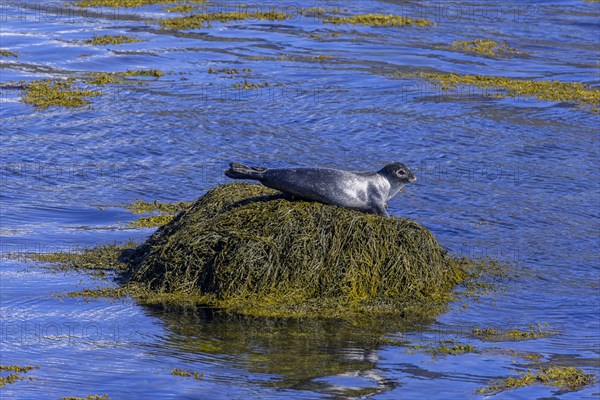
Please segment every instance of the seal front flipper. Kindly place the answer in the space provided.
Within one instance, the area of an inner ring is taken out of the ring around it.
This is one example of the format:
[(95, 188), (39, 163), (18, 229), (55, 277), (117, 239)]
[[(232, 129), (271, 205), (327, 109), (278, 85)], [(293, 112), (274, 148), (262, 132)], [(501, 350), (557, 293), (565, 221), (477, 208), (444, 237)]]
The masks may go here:
[(389, 217), (389, 215), (386, 209), (387, 208), (387, 204), (383, 203), (385, 204), (380, 205), (378, 204), (373, 206), (371, 210), (372, 213), (381, 215), (385, 217)]
[(247, 179), (260, 180), (263, 174), (268, 168), (254, 167), (249, 167), (239, 163), (234, 162), (230, 164), (230, 168), (223, 173), (227, 176), (233, 179)]

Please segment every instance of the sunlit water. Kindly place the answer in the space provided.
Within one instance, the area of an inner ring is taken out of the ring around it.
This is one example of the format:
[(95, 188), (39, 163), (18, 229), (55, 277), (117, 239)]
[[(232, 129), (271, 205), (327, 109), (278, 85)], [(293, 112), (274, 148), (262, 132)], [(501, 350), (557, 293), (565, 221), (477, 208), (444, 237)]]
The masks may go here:
[[(141, 86), (109, 87), (86, 108), (37, 110), (18, 101), (18, 90), (2, 90), (1, 219), (2, 252), (57, 251), (135, 238), (141, 242), (152, 230), (135, 230), (125, 225), (135, 217), (117, 206), (139, 199), (168, 201), (193, 200), (225, 179), (221, 172), (230, 160), (261, 166), (324, 166), (371, 171), (392, 160), (409, 164), (420, 180), (390, 202), (390, 214), (411, 218), (428, 227), (452, 253), (497, 258), (524, 268), (531, 276), (509, 282), (503, 294), (453, 305), (432, 324), (408, 327), (401, 321), (383, 321), (376, 328), (337, 321), (304, 321), (245, 318), (211, 311), (183, 315), (174, 311), (146, 309), (129, 302), (59, 300), (50, 294), (104, 284), (86, 276), (52, 273), (17, 260), (3, 260), (0, 276), (1, 304), (1, 364), (40, 365), (28, 375), (35, 379), (9, 385), (0, 391), (2, 398), (35, 399), (106, 393), (117, 399), (129, 396), (155, 398), (307, 398), (369, 395), (375, 398), (478, 398), (474, 391), (494, 379), (536, 367), (538, 363), (514, 356), (511, 350), (542, 354), (541, 362), (578, 367), (600, 376), (599, 114), (571, 105), (528, 99), (495, 99), (480, 91), (453, 97), (417, 80), (391, 78), (394, 71), (432, 70), (599, 84), (599, 4), (573, 0), (514, 3), (472, 3), (368, 1), (340, 5), (329, 2), (305, 4), (343, 9), (345, 13), (382, 12), (426, 17), (437, 22), (433, 28), (378, 28), (328, 25), (294, 11), (297, 3), (273, 3), (275, 8), (289, 6), (294, 18), (280, 22), (215, 23), (211, 28), (176, 33), (161, 30), (149, 20), (166, 16), (162, 6), (82, 13), (59, 2), (2, 2), (2, 47), (19, 52), (18, 58), (2, 57), (1, 82), (82, 75), (86, 71), (120, 71), (152, 67), (168, 73)], [(469, 335), (472, 327), (523, 328), (531, 324), (547, 323), (558, 335), (524, 342), (482, 342)], [(433, 356), (421, 350), (373, 343), (374, 333), (384, 333), (412, 344), (436, 343), (449, 338), (473, 345), (477, 352), (460, 356)], [(493, 59), (451, 51), (449, 43), (483, 37), (506, 41), (525, 55)], [(536, 386), (499, 394), (495, 398), (598, 398), (600, 388), (596, 384), (575, 393), (562, 393), (559, 388)], [(129, 34), (145, 41), (115, 46), (91, 46), (78, 42), (100, 34)], [(208, 68), (252, 69), (237, 78), (207, 73)], [(232, 82), (270, 82), (269, 88), (246, 91), (233, 89)], [(204, 373), (201, 380), (170, 375), (174, 367)], [(333, 57), (321, 61), (310, 58), (318, 54)]]

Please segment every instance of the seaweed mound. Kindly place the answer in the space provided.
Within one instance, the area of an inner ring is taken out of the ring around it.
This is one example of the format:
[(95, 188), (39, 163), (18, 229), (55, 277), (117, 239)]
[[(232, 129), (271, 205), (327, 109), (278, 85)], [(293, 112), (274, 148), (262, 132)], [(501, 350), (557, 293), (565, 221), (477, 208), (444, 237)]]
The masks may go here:
[(156, 232), (136, 250), (130, 261), (128, 274), (129, 280), (156, 293), (175, 293), (189, 297), (202, 296), (207, 304), (272, 315), (337, 315), (349, 310), (362, 313), (401, 312), (416, 304), (435, 304), (448, 299), (453, 287), (466, 276), (459, 260), (451, 258), (428, 230), (415, 222), (405, 219), (383, 217), (314, 202), (298, 201), (279, 192), (256, 184), (233, 183), (219, 186), (208, 192)]

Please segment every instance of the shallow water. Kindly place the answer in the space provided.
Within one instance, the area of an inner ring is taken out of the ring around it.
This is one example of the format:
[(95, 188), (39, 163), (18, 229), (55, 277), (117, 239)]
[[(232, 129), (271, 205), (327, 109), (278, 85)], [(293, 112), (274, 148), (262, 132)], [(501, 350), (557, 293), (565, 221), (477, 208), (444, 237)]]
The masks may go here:
[[(366, 1), (340, 5), (333, 2), (301, 3), (355, 13), (380, 12), (426, 17), (436, 22), (434, 28), (375, 28), (324, 24), (314, 17), (300, 15), (292, 2), (271, 3), (294, 17), (282, 22), (213, 23), (213, 27), (176, 33), (162, 30), (150, 20), (167, 14), (160, 5), (126, 10), (91, 9), (85, 12), (61, 2), (2, 2), (2, 46), (20, 55), (0, 59), (0, 81), (79, 77), (86, 71), (121, 71), (151, 67), (167, 72), (161, 79), (145, 78), (146, 85), (103, 87), (104, 94), (85, 108), (37, 110), (19, 101), (20, 91), (4, 87), (1, 101), (1, 252), (45, 252), (147, 237), (153, 231), (126, 226), (135, 217), (118, 206), (140, 199), (168, 201), (193, 200), (225, 179), (221, 172), (230, 160), (266, 166), (324, 166), (371, 171), (390, 161), (404, 161), (420, 179), (389, 203), (390, 214), (411, 218), (428, 227), (451, 252), (475, 257), (488, 256), (523, 267), (531, 275), (508, 282), (505, 293), (453, 305), (431, 324), (408, 325), (403, 321), (384, 321), (370, 326), (334, 321), (273, 320), (234, 316), (212, 311), (190, 313), (143, 308), (127, 301), (56, 299), (50, 293), (103, 285), (87, 276), (52, 273), (21, 260), (3, 259), (0, 271), (1, 341), (0, 364), (40, 365), (28, 374), (35, 379), (9, 385), (0, 391), (3, 398), (34, 399), (106, 393), (112, 398), (137, 397), (211, 398), (339, 397), (477, 399), (476, 388), (539, 364), (516, 356), (509, 350), (542, 354), (542, 363), (575, 366), (600, 376), (600, 248), (599, 114), (572, 105), (523, 98), (495, 99), (480, 90), (452, 96), (418, 80), (392, 78), (392, 72), (440, 71), (599, 84), (599, 4), (573, 0), (510, 3)], [(523, 342), (481, 342), (469, 334), (473, 327), (521, 328), (543, 322), (558, 335)], [(449, 50), (450, 42), (484, 37), (505, 41), (525, 54), (502, 58), (488, 58)], [(534, 386), (500, 394), (494, 398), (598, 398), (598, 383), (575, 393), (564, 393), (557, 387)], [(434, 356), (410, 345), (436, 343), (447, 338), (474, 345), (476, 352), (459, 356)], [(129, 34), (145, 41), (115, 46), (92, 46), (78, 42), (100, 34)], [(253, 70), (234, 78), (206, 71), (225, 67)], [(237, 90), (231, 84), (245, 80), (271, 85), (259, 90)], [(170, 375), (174, 367), (205, 373), (201, 380)], [(406, 344), (383, 344), (374, 339), (383, 333)], [(320, 61), (310, 56), (332, 56)]]

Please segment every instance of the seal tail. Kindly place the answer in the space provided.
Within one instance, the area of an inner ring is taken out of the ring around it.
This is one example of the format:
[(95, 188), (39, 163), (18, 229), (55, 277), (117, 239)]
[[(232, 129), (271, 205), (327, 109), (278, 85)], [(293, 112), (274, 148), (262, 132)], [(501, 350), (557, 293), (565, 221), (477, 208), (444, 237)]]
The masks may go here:
[(230, 168), (223, 173), (227, 176), (233, 179), (248, 179), (261, 180), (263, 173), (268, 169), (257, 167), (249, 167), (239, 163), (230, 163)]

